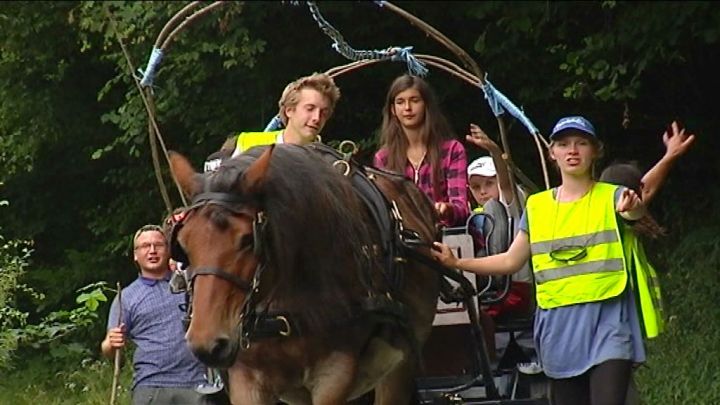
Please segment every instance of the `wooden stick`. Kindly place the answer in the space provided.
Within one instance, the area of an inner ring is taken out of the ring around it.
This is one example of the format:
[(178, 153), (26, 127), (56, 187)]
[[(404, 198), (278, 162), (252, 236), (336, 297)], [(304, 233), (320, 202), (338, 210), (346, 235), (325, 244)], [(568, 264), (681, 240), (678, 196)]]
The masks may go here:
[[(120, 373), (121, 352), (121, 348), (115, 349), (114, 358), (114, 372), (113, 376), (112, 389), (110, 401), (110, 405), (114, 405), (117, 395), (117, 390)], [(118, 315), (118, 327), (120, 327), (122, 323), (122, 311), (121, 290), (121, 286), (118, 281), (116, 285), (118, 293), (118, 304), (119, 308)]]

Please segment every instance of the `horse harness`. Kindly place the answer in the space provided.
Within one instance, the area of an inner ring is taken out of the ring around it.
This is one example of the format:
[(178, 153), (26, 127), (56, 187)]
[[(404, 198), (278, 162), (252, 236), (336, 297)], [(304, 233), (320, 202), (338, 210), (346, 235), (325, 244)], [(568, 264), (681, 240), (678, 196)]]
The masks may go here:
[[(395, 202), (387, 199), (374, 182), (375, 175), (398, 175), (362, 166), (351, 158), (352, 153), (342, 153), (321, 143), (313, 143), (308, 147), (323, 159), (337, 168), (350, 180), (355, 191), (367, 209), (379, 232), (380, 246), (365, 246), (363, 250), (370, 264), (373, 255), (381, 253), (385, 278), (390, 288), (378, 292), (369, 279), (369, 268), (360, 278), (368, 292), (357, 311), (374, 315), (379, 319), (407, 325), (407, 318), (403, 305), (392, 297), (403, 284), (403, 266), (409, 256), (435, 268), (442, 267), (422, 254), (415, 251), (414, 247), (430, 245), (421, 240), (417, 232), (403, 228), (401, 215)], [(252, 340), (270, 337), (288, 337), (302, 334), (303, 327), (288, 313), (269, 313), (266, 308), (258, 310), (258, 303), (254, 300), (260, 288), (260, 277), (265, 267), (265, 229), (268, 219), (259, 206), (259, 202), (239, 195), (205, 190), (193, 198), (190, 206), (169, 218), (170, 229), (170, 251), (172, 259), (185, 264), (190, 264), (187, 255), (178, 241), (178, 234), (189, 215), (206, 205), (218, 205), (236, 214), (250, 216), (253, 221), (253, 247), (258, 263), (253, 279), (249, 282), (219, 268), (203, 267), (195, 269), (190, 267), (173, 290), (177, 293), (186, 291), (187, 307), (185, 322), (186, 328), (192, 316), (191, 299), (194, 282), (197, 276), (213, 275), (226, 280), (246, 294), (238, 327), (242, 348), (247, 350)], [(259, 207), (254, 213), (247, 209), (247, 205)]]

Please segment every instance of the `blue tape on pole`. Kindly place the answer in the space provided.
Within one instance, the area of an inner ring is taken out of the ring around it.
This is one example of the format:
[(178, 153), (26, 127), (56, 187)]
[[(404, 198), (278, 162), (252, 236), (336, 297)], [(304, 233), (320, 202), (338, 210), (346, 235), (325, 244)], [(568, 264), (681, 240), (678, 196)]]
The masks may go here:
[(496, 117), (502, 114), (506, 111), (516, 118), (533, 134), (538, 133), (539, 132), (529, 118), (525, 115), (523, 111), (514, 104), (502, 93), (495, 88), (490, 82), (485, 79), (485, 85), (481, 86), (490, 107)]
[(148, 87), (152, 86), (160, 64), (162, 60), (164, 55), (163, 50), (158, 48), (154, 48), (149, 59), (147, 66), (144, 72), (140, 70), (143, 76), (139, 84), (143, 87)]

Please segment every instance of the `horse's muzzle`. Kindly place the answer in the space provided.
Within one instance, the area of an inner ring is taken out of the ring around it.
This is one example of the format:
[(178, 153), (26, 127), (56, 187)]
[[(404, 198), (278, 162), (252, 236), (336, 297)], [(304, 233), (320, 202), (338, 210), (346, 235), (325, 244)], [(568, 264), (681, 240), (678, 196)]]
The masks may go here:
[(228, 368), (234, 364), (239, 345), (236, 340), (221, 336), (216, 338), (205, 345), (193, 345), (192, 343), (188, 342), (193, 353), (200, 361), (210, 367), (217, 368)]

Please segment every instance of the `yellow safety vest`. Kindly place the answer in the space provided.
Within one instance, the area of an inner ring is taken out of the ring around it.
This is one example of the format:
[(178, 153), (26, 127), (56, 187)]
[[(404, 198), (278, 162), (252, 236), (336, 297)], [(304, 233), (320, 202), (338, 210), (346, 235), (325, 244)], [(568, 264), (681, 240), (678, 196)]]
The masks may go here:
[(277, 137), (283, 131), (274, 131), (270, 132), (243, 132), (238, 135), (236, 143), (236, 153), (241, 153), (253, 147), (258, 146), (270, 145), (276, 143)]
[(552, 189), (532, 195), (527, 202), (527, 212), (532, 265), (536, 286), (536, 298), (539, 307), (545, 309), (603, 300), (618, 296), (624, 291), (628, 280), (623, 247), (619, 232), (614, 202), (616, 186), (597, 182), (585, 196), (573, 202), (557, 202)]
[(630, 228), (626, 228), (622, 236), (625, 253), (631, 272), (636, 298), (636, 302), (642, 322), (641, 324), (646, 337), (651, 338), (657, 337), (664, 329), (665, 321), (663, 312), (661, 292), (658, 278), (655, 270), (647, 259), (643, 246)]

